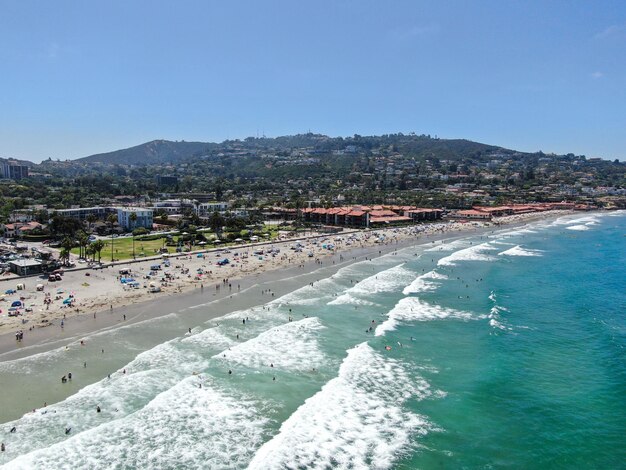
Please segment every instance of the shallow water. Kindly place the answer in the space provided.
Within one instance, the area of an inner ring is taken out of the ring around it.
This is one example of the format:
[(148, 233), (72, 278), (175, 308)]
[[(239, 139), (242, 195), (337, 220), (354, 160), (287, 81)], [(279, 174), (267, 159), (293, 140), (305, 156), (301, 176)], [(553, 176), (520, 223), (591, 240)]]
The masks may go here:
[[(74, 395), (1, 426), (7, 450), (0, 458), (7, 468), (430, 468), (621, 468), (626, 460), (622, 437), (626, 434), (626, 216), (617, 213), (577, 215), (449, 242), (413, 247), (316, 276), (321, 280), (216, 320), (198, 321), (209, 305), (187, 310), (187, 318), (176, 312), (131, 329), (116, 329), (87, 338), (91, 356), (87, 368), (82, 367), (86, 352), (78, 345), (0, 364), (2, 378), (12, 377), (16, 403), (27, 399), (30, 390), (20, 388), (19, 377), (35, 375), (52, 391), (70, 363), (75, 368)], [(189, 334), (171, 339), (171, 331), (185, 331), (188, 324), (198, 325)], [(118, 369), (108, 379), (103, 371)]]

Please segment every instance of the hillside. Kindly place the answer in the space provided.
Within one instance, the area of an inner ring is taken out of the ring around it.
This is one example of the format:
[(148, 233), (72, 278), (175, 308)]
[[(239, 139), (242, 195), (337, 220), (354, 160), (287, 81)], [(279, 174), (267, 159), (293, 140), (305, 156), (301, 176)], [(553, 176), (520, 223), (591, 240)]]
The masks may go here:
[(205, 152), (211, 149), (215, 144), (199, 142), (172, 141), (162, 140), (156, 140), (133, 147), (110, 152), (93, 155), (75, 160), (78, 162), (85, 163), (99, 163), (114, 164), (137, 165), (145, 165), (175, 162), (188, 157)]
[(330, 154), (344, 149), (348, 146), (353, 146), (359, 154), (366, 153), (375, 148), (381, 148), (403, 153), (406, 157), (427, 158), (435, 158), (455, 160), (488, 154), (501, 149), (497, 147), (460, 139), (439, 139), (426, 136), (395, 134), (375, 136), (330, 137), (318, 134), (302, 134), (291, 136), (284, 136), (273, 138), (248, 138), (244, 140), (227, 141), (220, 143), (212, 143), (156, 140), (129, 148), (90, 156), (74, 160), (78, 163), (91, 163), (133, 165), (146, 165), (176, 163), (188, 158), (221, 153), (228, 154), (246, 152), (254, 154), (269, 152), (290, 152), (295, 149), (306, 149), (316, 154)]

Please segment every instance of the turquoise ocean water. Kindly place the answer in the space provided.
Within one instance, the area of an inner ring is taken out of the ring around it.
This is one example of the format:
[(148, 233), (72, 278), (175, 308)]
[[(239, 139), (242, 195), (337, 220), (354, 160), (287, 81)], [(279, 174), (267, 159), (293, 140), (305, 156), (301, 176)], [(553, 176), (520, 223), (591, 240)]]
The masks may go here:
[[(402, 469), (475, 468), (626, 468), (626, 214), (579, 214), (517, 228), (403, 249), (396, 253), (344, 267), (330, 277), (259, 306), (199, 325), (191, 335), (181, 336), (138, 354), (122, 371), (82, 389), (65, 400), (6, 424), (0, 430), (7, 449), (0, 457), (6, 468), (255, 468), (398, 468)], [(61, 352), (53, 351), (29, 360), (54, 362)], [(25, 367), (23, 360), (0, 363), (0, 368)], [(132, 348), (132, 336), (123, 347)]]

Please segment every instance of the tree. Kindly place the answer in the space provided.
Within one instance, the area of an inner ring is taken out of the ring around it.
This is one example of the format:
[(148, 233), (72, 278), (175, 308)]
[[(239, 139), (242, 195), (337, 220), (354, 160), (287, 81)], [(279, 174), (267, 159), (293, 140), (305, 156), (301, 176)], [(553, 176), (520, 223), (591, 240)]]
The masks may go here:
[(85, 253), (87, 245), (89, 244), (89, 240), (88, 236), (84, 231), (80, 231), (78, 234), (77, 239), (79, 247), (79, 258), (83, 258), (86, 257), (86, 253)]
[(108, 222), (110, 226), (111, 238), (111, 262), (115, 261), (114, 260), (113, 253), (113, 244), (114, 246), (113, 239), (114, 241), (113, 234), (114, 234), (113, 229), (114, 225), (117, 221), (117, 215), (115, 214), (109, 214), (107, 218), (107, 222)]
[(69, 264), (70, 254), (71, 250), (74, 245), (74, 241), (69, 237), (66, 237), (62, 240), (61, 245), (60, 257), (62, 261), (63, 259), (62, 263), (66, 265)]
[(88, 228), (91, 232), (93, 225), (97, 219), (96, 215), (92, 213), (91, 213), (87, 215), (86, 219), (88, 223)]
[[(131, 223), (131, 229), (134, 229), (137, 218), (137, 213), (133, 212), (129, 215), (129, 219)], [(132, 236), (132, 243), (133, 259), (136, 259), (135, 254), (135, 235), (133, 231)]]
[(216, 211), (210, 216), (209, 221), (209, 226), (216, 234), (219, 239), (221, 231), (221, 230), (224, 224), (224, 218), (219, 214), (220, 213)]
[(79, 220), (68, 217), (62, 216), (57, 213), (56, 212), (53, 216), (49, 225), (49, 231), (53, 237), (57, 237), (72, 236), (82, 228), (82, 226)]
[(94, 248), (92, 244), (88, 244), (85, 249), (85, 256), (88, 260), (90, 255), (91, 256), (93, 261), (94, 259), (95, 261), (95, 252)]
[(100, 262), (101, 258), (101, 253), (102, 249), (106, 246), (103, 240), (96, 240), (90, 245), (94, 251), (94, 253), (98, 255), (98, 262)]

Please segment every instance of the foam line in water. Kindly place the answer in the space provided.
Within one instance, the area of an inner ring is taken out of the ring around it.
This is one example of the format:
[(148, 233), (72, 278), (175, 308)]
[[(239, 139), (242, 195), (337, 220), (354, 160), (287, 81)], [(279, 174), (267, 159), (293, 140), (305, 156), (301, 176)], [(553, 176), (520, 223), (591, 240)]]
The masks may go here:
[(500, 256), (515, 256), (532, 257), (536, 257), (543, 256), (541, 250), (526, 249), (521, 247), (520, 245), (517, 245), (507, 250), (503, 251), (498, 254)]
[(406, 295), (424, 292), (432, 291), (436, 290), (439, 284), (430, 280), (443, 280), (448, 279), (446, 275), (436, 272), (438, 271), (433, 270), (426, 273), (416, 278), (411, 284), (404, 288), (403, 294)]
[(487, 242), (459, 250), (446, 257), (442, 258), (437, 262), (438, 266), (455, 266), (458, 261), (492, 261), (494, 258), (484, 253), (497, 249)]
[[(200, 379), (195, 377), (185, 380), (157, 397), (140, 411), (121, 420), (106, 423), (84, 432), (72, 431), (68, 438), (58, 444), (18, 457), (8, 467), (19, 469), (102, 468), (187, 468), (194, 469), (217, 468), (244, 468), (256, 448), (261, 445), (268, 420), (262, 413), (264, 405), (253, 399), (206, 382), (199, 389)], [(54, 430), (63, 435), (63, 428)]]
[(201, 347), (204, 348), (212, 348), (220, 350), (227, 348), (235, 344), (234, 340), (224, 333), (223, 328), (221, 326), (217, 327), (209, 328), (189, 336), (182, 340), (183, 343)]
[(328, 301), (328, 305), (349, 305), (370, 306), (374, 306), (379, 305), (368, 300), (359, 298), (349, 293), (347, 293), (339, 296), (329, 302)]
[(318, 331), (325, 328), (316, 316), (301, 320), (284, 324), (264, 332), (248, 341), (241, 343), (214, 356), (214, 358), (243, 365), (250, 368), (267, 369), (272, 363), (275, 369), (308, 370), (317, 367), (326, 359), (318, 345), (317, 338)]
[(465, 320), (469, 320), (475, 318), (471, 313), (428, 303), (421, 300), (417, 297), (405, 297), (399, 301), (393, 309), (388, 314), (387, 319), (376, 328), (375, 333), (376, 336), (382, 336), (388, 331), (394, 330), (399, 322), (422, 321), (427, 321), (451, 318)]
[(454, 251), (463, 248), (467, 247), (470, 243), (470, 241), (466, 239), (459, 239), (461, 240), (456, 240), (449, 242), (436, 243), (432, 246), (423, 251), (430, 252), (437, 252), (441, 251), (444, 252)]
[(386, 292), (394, 292), (407, 283), (414, 279), (415, 273), (407, 268), (403, 263), (367, 277), (346, 290), (343, 294), (327, 303), (330, 305), (340, 305), (344, 304), (361, 305), (376, 305), (375, 303), (363, 298), (369, 296)]
[(554, 221), (553, 225), (559, 226), (560, 225), (577, 225), (584, 224), (589, 222), (598, 223), (599, 219), (599, 215), (589, 215), (587, 216), (571, 218), (571, 216), (566, 217), (562, 217)]
[(429, 384), (422, 378), (409, 373), (401, 362), (383, 356), (364, 343), (349, 351), (339, 370), (338, 376), (326, 383), (318, 393), (305, 401), (282, 425), (278, 434), (259, 449), (249, 465), (251, 469), (317, 468), (390, 468), (396, 460), (411, 449), (416, 437), (425, 434), (434, 428), (427, 419), (403, 408), (403, 403), (410, 398), (424, 399), (432, 394)]
[(368, 277), (359, 282), (347, 291), (347, 293), (366, 295), (376, 294), (384, 292), (394, 292), (414, 278), (415, 273), (404, 266), (404, 263), (391, 268)]
[[(39, 448), (50, 446), (66, 438), (62, 431), (67, 427), (72, 427), (74, 433), (85, 431), (109, 421), (119, 420), (141, 408), (160, 393), (175, 385), (184, 376), (189, 375), (188, 369), (201, 368), (207, 365), (207, 360), (202, 361), (190, 354), (185, 355), (179, 354), (174, 346), (169, 341), (146, 352), (126, 367), (127, 374), (119, 372), (112, 374), (110, 379), (105, 379), (85, 387), (63, 401), (25, 415), (21, 418), (5, 425), (10, 428), (14, 426), (20, 431), (4, 439), (8, 449), (6, 454), (0, 455), (0, 459), (30, 452)], [(187, 360), (176, 367), (158, 368), (166, 363)], [(96, 404), (102, 408), (102, 413), (95, 413)]]
[(566, 227), (567, 230), (578, 231), (585, 231), (590, 230), (590, 227), (589, 226), (585, 224), (580, 224), (582, 225), (574, 225)]
[(488, 297), (493, 305), (488, 316), (489, 320), (489, 324), (492, 328), (505, 331), (507, 330), (512, 330), (504, 324), (501, 318), (501, 313), (510, 311), (505, 307), (497, 305), (497, 297), (496, 292), (492, 291)]

